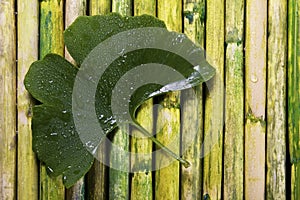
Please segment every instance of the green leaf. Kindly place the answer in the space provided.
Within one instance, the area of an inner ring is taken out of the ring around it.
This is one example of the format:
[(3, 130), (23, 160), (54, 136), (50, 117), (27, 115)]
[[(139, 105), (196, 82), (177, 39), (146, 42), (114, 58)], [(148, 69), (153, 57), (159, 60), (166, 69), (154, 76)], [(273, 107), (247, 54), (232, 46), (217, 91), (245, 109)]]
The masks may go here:
[[(214, 75), (215, 71), (205, 60), (203, 52), (199, 58), (198, 65), (192, 64), (185, 58), (165, 49), (155, 48), (137, 48), (133, 51), (125, 51), (105, 68), (99, 56), (99, 47), (103, 56), (116, 47), (119, 40), (108, 44), (104, 50), (100, 48), (102, 43), (122, 32), (148, 27), (158, 27), (172, 36), (179, 36), (179, 42), (175, 42), (171, 47), (175, 49), (181, 48), (181, 40), (188, 40), (180, 35), (166, 31), (164, 23), (156, 18), (146, 15), (135, 17), (122, 17), (117, 14), (111, 14), (104, 16), (80, 17), (65, 31), (65, 42), (70, 53), (80, 68), (76, 67), (60, 56), (51, 53), (41, 60), (32, 64), (25, 78), (24, 84), (26, 88), (34, 98), (42, 103), (33, 108), (32, 130), (33, 134), (33, 149), (37, 154), (38, 158), (47, 165), (48, 173), (53, 176), (63, 175), (65, 187), (70, 187), (89, 170), (94, 160), (93, 152), (85, 142), (79, 137), (80, 131), (75, 125), (76, 114), (72, 105), (92, 105), (103, 133), (99, 132), (97, 136), (98, 142), (120, 124), (113, 111), (113, 97), (117, 99), (117, 103), (121, 102), (117, 107), (120, 111), (124, 108), (122, 101), (127, 102), (130, 117), (134, 120), (129, 122), (139, 128), (144, 134), (149, 135), (134, 119), (137, 108), (145, 101), (151, 97), (172, 91), (190, 88), (210, 79)], [(154, 68), (161, 69), (156, 66), (167, 66), (174, 71), (178, 72), (181, 76), (170, 77), (166, 76), (166, 72), (156, 70), (156, 75), (159, 79), (164, 80), (164, 84), (152, 82), (147, 83), (135, 89), (131, 96), (124, 98), (123, 92), (114, 92), (115, 88), (123, 77), (130, 75), (123, 87), (129, 87), (134, 83), (143, 80), (138, 71), (134, 74), (136, 66), (140, 66), (143, 73), (150, 74), (155, 72)], [(96, 93), (92, 94), (95, 104), (74, 98), (74, 89), (78, 80), (83, 81), (78, 85), (83, 88), (82, 93), (88, 92), (90, 82), (96, 82)], [(89, 64), (96, 66), (104, 71), (98, 81), (91, 76), (80, 76)], [(165, 148), (168, 153), (185, 164), (181, 158)], [(150, 139), (161, 147), (165, 147), (151, 135)], [(145, 41), (152, 40), (152, 35), (142, 35)], [(84, 118), (90, 113), (83, 109)], [(148, 63), (157, 64), (149, 67)], [(190, 50), (195, 50), (194, 45)]]

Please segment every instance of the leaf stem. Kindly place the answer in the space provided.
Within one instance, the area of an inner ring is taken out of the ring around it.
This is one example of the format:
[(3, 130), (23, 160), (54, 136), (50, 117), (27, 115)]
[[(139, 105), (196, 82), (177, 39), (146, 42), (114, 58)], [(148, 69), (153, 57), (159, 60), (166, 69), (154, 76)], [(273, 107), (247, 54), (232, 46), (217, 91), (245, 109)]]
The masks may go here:
[(152, 135), (145, 129), (141, 126), (140, 127), (136, 121), (135, 123), (133, 123), (134, 126), (149, 138), (158, 146), (162, 149), (168, 154), (174, 158), (178, 161), (186, 168), (190, 167), (190, 163), (186, 160), (182, 158), (176, 154), (164, 145)]

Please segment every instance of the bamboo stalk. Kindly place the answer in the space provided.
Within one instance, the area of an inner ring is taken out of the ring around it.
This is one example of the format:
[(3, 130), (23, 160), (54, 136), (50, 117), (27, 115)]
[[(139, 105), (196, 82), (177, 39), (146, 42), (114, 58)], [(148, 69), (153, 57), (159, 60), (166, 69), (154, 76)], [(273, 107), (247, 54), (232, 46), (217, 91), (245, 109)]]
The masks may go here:
[[(42, 1), (40, 4), (40, 58), (42, 58), (48, 53), (56, 53), (63, 56), (64, 54), (63, 29), (64, 31), (63, 20), (63, 1), (59, 0), (50, 0), (46, 1)], [(64, 187), (62, 182), (62, 178), (61, 176), (54, 178), (50, 178), (47, 174), (45, 166), (41, 165), (40, 170), (40, 199), (64, 199), (65, 195)]]
[(243, 72), (244, 64), (243, 48), (244, 34), (244, 0), (230, 0), (226, 2), (226, 13), (225, 17), (226, 29), (225, 37), (227, 46), (226, 47), (226, 91), (225, 120), (224, 152), (224, 199), (233, 199), (242, 200), (244, 192), (243, 190), (244, 152), (244, 82), (243, 78), (244, 74)]
[(264, 199), (265, 195), (265, 146), (266, 124), (265, 120), (266, 106), (266, 42), (267, 0), (246, 0), (246, 45), (245, 49), (246, 53), (246, 85), (245, 110), (246, 114), (245, 135), (245, 199)]
[[(75, 0), (77, 1), (71, 0), (66, 0), (65, 7), (65, 28), (66, 28), (79, 16), (85, 15), (86, 13), (86, 0)], [(66, 190), (66, 199), (74, 199), (79, 200), (79, 199), (83, 200), (85, 196), (85, 189), (84, 178), (83, 176), (76, 184), (70, 188)], [(65, 58), (69, 61), (74, 64), (76, 64), (69, 53), (65, 47)]]
[(0, 149), (0, 199), (16, 199), (16, 66), (16, 40), (15, 36), (16, 32), (15, 28), (14, 1), (10, 0), (4, 0), (0, 2), (0, 42), (1, 46), (0, 51), (0, 89), (1, 93), (0, 100)]
[[(129, 186), (129, 173), (110, 168), (109, 173), (109, 199), (114, 200), (129, 199), (129, 193), (130, 195)], [(117, 146), (121, 148), (125, 151), (129, 151), (129, 146), (130, 142), (129, 135), (129, 128), (127, 130), (121, 129), (117, 130), (114, 135), (112, 142)], [(128, 16), (132, 15), (132, 4), (131, 0), (112, 0), (112, 11), (120, 14), (124, 16), (128, 15)], [(110, 159), (110, 163), (114, 163), (114, 165), (118, 165), (123, 166), (128, 164), (129, 168), (128, 159), (121, 156), (111, 151)]]
[[(181, 120), (182, 147), (183, 158), (189, 161), (191, 165), (189, 168), (181, 167), (181, 199), (202, 199), (202, 177), (203, 159), (201, 159), (201, 148), (203, 137), (203, 110), (202, 85), (197, 87), (181, 92), (181, 103), (182, 107)], [(204, 22), (205, 12), (205, 0), (192, 0), (194, 1), (184, 0), (184, 33), (194, 42), (203, 47), (204, 43), (205, 26)], [(185, 141), (189, 139), (191, 132), (197, 133), (193, 141), (190, 145)], [(191, 146), (186, 147), (182, 144), (187, 144)]]
[[(180, 151), (180, 141), (174, 141), (174, 138), (180, 138), (180, 111), (179, 107), (180, 103), (180, 92), (174, 92), (168, 94), (163, 97), (160, 102), (161, 108), (157, 112), (156, 133), (157, 138), (161, 143), (166, 145), (170, 142), (176, 142), (177, 145), (172, 149), (171, 149), (175, 154), (179, 155)], [(179, 199), (179, 188), (180, 184), (179, 179), (179, 175), (180, 165), (178, 161), (173, 161), (170, 165), (164, 168), (157, 170), (155, 176), (155, 199), (159, 200), (161, 199), (165, 200), (172, 199)], [(157, 3), (157, 13), (158, 17), (166, 23), (168, 29), (173, 31), (182, 32), (182, 6), (181, 1), (177, 1), (159, 0)], [(164, 162), (164, 158), (156, 158), (156, 163), (160, 163)]]
[[(204, 140), (204, 155), (207, 155), (204, 159), (204, 174), (203, 193), (209, 195), (211, 199), (221, 199), (222, 165), (223, 137), (223, 129), (224, 95), (224, 5), (225, 5), (223, 0), (209, 0), (207, 3), (207, 19), (206, 42), (206, 47), (208, 60), (216, 69), (216, 75), (211, 81), (212, 85), (209, 89), (209, 93), (207, 97), (205, 110), (204, 135), (205, 139)], [(211, 138), (210, 142), (207, 138)]]
[(90, 7), (89, 14), (92, 15), (96, 15), (109, 13), (111, 10), (111, 1), (109, 0), (92, 0), (88, 1), (90, 2)]
[[(86, 188), (87, 199), (98, 200), (106, 200), (108, 195), (106, 189), (107, 185), (107, 175), (108, 171), (106, 166), (98, 160), (96, 158), (92, 167), (90, 171), (88, 172), (86, 182), (87, 187)], [(109, 13), (111, 8), (111, 1), (109, 0), (90, 0), (90, 6), (89, 11), (90, 15), (94, 15), (105, 14)], [(98, 155), (100, 156), (100, 152)], [(106, 155), (101, 154), (104, 156)]]
[(39, 6), (38, 1), (23, 0), (18, 2), (18, 90), (17, 88), (18, 94), (17, 98), (18, 106), (17, 105), (18, 113), (18, 164), (17, 171), (18, 181), (17, 185), (18, 191), (17, 190), (18, 199), (28, 200), (26, 199), (38, 200), (38, 167), (36, 157), (32, 149), (31, 117), (30, 110), (33, 104), (32, 100), (29, 94), (26, 90), (23, 83), (25, 75), (26, 74), (31, 63), (38, 59), (38, 24), (39, 16), (38, 18)]
[(266, 193), (266, 199), (286, 199), (286, 76), (287, 30), (286, 31), (287, 23), (287, 2), (284, 0), (279, 1), (277, 0), (270, 0), (268, 3), (268, 31), (269, 35), (268, 40), (268, 58), (267, 99), (267, 158)]
[(295, 0), (288, 0), (288, 6), (289, 10), (288, 11), (288, 121), (289, 141), (289, 145), (291, 168), (291, 199), (296, 200), (300, 198), (300, 186), (299, 182), (300, 178), (300, 147), (299, 143), (300, 139), (300, 115), (299, 111), (300, 101), (300, 76), (299, 78), (300, 70), (300, 57), (299, 53), (300, 49), (300, 19), (299, 15), (300, 9), (300, 5), (299, 1)]
[[(131, 200), (140, 200), (138, 199), (153, 200), (152, 176), (152, 172), (146, 171), (141, 171), (133, 174), (131, 182)], [(141, 106), (137, 114), (137, 119), (138, 123), (146, 129), (149, 133), (153, 133), (153, 101), (154, 100), (150, 99)], [(148, 14), (155, 16), (156, 14), (156, 0), (134, 0), (134, 15), (139, 16), (137, 15)], [(147, 138), (140, 138), (132, 137), (131, 144), (131, 152), (136, 153), (151, 153), (153, 145), (152, 146), (152, 141)], [(137, 134), (135, 129), (132, 132), (133, 136)], [(131, 166), (136, 165), (132, 160)], [(151, 160), (148, 162), (152, 162)]]

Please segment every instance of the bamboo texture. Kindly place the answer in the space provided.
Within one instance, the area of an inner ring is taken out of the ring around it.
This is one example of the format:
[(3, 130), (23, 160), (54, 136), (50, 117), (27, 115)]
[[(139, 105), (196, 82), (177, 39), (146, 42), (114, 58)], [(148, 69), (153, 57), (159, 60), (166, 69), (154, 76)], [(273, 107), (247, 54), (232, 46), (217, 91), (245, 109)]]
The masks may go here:
[[(148, 200), (153, 200), (153, 186), (152, 188), (153, 182), (152, 183), (153, 176), (151, 171), (141, 171), (132, 174), (131, 185), (131, 200), (137, 200), (141, 199)], [(137, 113), (137, 119), (138, 123), (146, 129), (149, 133), (153, 133), (153, 101), (154, 100), (150, 99), (142, 105), (139, 109)], [(132, 134), (133, 136), (131, 142), (131, 152), (136, 153), (151, 153), (153, 148), (152, 141), (147, 138), (140, 138), (134, 137), (140, 134), (135, 132), (138, 130), (132, 130)], [(155, 16), (156, 14), (156, 1), (150, 0), (134, 0), (134, 15), (137, 16), (144, 14), (149, 14)], [(132, 160), (131, 166), (136, 165)], [(139, 161), (141, 161), (137, 158), (134, 158)], [(148, 162), (152, 162), (151, 160)]]
[[(65, 9), (65, 29), (72, 23), (73, 23), (75, 19), (79, 16), (85, 15), (86, 13), (86, 0), (66, 0)], [(76, 184), (70, 188), (66, 190), (66, 199), (76, 199), (81, 200), (85, 199), (85, 189), (84, 178), (83, 176)], [(74, 61), (69, 53), (65, 47), (65, 58), (70, 62), (76, 65), (75, 61)]]
[[(160, 100), (159, 104), (160, 106), (157, 111), (156, 124), (156, 138), (163, 144), (167, 144), (170, 142), (175, 142), (176, 146), (171, 150), (175, 153), (179, 155), (180, 151), (180, 142), (175, 139), (180, 137), (180, 92), (174, 92), (166, 95)], [(179, 178), (179, 165), (178, 161), (173, 161), (170, 165), (164, 168), (160, 169), (155, 172), (155, 199), (159, 200), (161, 199), (166, 200), (179, 199), (179, 185), (180, 187)], [(182, 15), (182, 6), (181, 1), (177, 1), (159, 0), (157, 3), (157, 13), (158, 17), (165, 22), (168, 29), (173, 31), (182, 32)], [(163, 158), (156, 159), (156, 163), (159, 164), (163, 162)]]
[(14, 11), (15, 2), (11, 0), (4, 0), (0, 2), (0, 67), (0, 89), (1, 93), (0, 98), (0, 170), (0, 199), (7, 200), (16, 198), (16, 144), (16, 91), (16, 43), (15, 33), (16, 35), (15, 22), (15, 9)]
[(17, 175), (18, 179), (17, 188), (17, 198), (25, 200), (29, 199), (36, 200), (38, 199), (38, 190), (39, 186), (38, 181), (38, 166), (36, 157), (32, 149), (31, 116), (31, 108), (34, 104), (29, 94), (26, 90), (23, 83), (26, 74), (31, 63), (38, 59), (38, 36), (39, 14), (39, 6), (38, 1), (20, 0), (18, 2), (18, 26), (17, 24), (18, 34), (17, 48), (18, 55), (17, 70), (18, 68), (17, 77), (17, 97), (18, 121), (17, 125), (18, 131), (18, 150), (17, 154), (18, 158), (18, 166), (23, 166), (17, 168)]
[[(130, 193), (129, 189), (130, 187), (129, 178), (129, 173), (110, 168), (109, 173), (109, 199), (113, 200), (130, 199)], [(116, 145), (121, 148), (125, 151), (129, 151), (130, 140), (129, 137), (129, 128), (126, 128), (126, 130), (122, 129), (118, 129), (115, 133), (112, 142)], [(123, 16), (132, 16), (132, 4), (131, 0), (112, 0), (112, 11), (120, 14)], [(109, 152), (111, 153), (110, 158), (110, 162), (119, 165), (130, 165), (130, 161), (120, 155), (113, 152)]]
[(288, 67), (288, 122), (289, 144), (289, 148), (291, 169), (291, 199), (296, 200), (300, 198), (300, 186), (299, 182), (300, 178), (300, 143), (299, 145), (300, 137), (300, 114), (299, 110), (300, 104), (300, 80), (299, 76), (300, 72), (300, 57), (299, 53), (300, 49), (300, 19), (299, 15), (300, 7), (300, 3), (296, 0), (289, 0), (288, 3)]
[(243, 185), (244, 169), (244, 78), (244, 54), (243, 50), (244, 38), (244, 0), (230, 0), (226, 2), (226, 7), (225, 24), (226, 28), (225, 32), (226, 52), (226, 60), (225, 64), (226, 74), (226, 88), (225, 121), (224, 150), (224, 199), (233, 199), (242, 200), (244, 193)]
[(268, 53), (267, 99), (267, 154), (266, 161), (267, 165), (266, 184), (266, 199), (286, 199), (286, 123), (286, 72), (287, 50), (287, 5), (286, 1), (270, 0), (268, 3), (268, 31), (269, 35), (268, 40)]
[[(106, 166), (102, 163), (96, 159), (95, 159), (92, 167), (90, 171), (88, 172), (86, 182), (87, 180), (86, 189), (87, 199), (98, 200), (103, 200), (107, 199), (108, 194), (107, 193), (107, 176), (108, 170)], [(97, 15), (106, 14), (110, 12), (111, 6), (111, 1), (109, 0), (90, 0), (89, 14), (92, 15)]]
[[(201, 159), (201, 148), (203, 137), (203, 114), (202, 85), (189, 90), (181, 92), (182, 96), (181, 97), (181, 127), (182, 147), (183, 158), (189, 161), (191, 166), (188, 168), (181, 167), (181, 180), (180, 184), (181, 192), (181, 199), (202, 199), (202, 177), (203, 159)], [(194, 42), (203, 48), (204, 44), (205, 25), (203, 20), (205, 16), (205, 1), (201, 0), (196, 0), (192, 1), (184, 0), (184, 33)], [(196, 133), (195, 138), (193, 138), (193, 142), (189, 144), (186, 142), (192, 133)], [(191, 145), (188, 147), (183, 144)]]
[(267, 61), (266, 57), (267, 19), (267, 0), (246, 0), (246, 43), (245, 47), (246, 73), (245, 82), (246, 86), (245, 103), (246, 120), (245, 129), (245, 199), (264, 199), (265, 195), (265, 148), (266, 126), (265, 116), (266, 112), (266, 65)]
[[(64, 54), (63, 29), (64, 31), (63, 20), (63, 1), (59, 0), (49, 0), (40, 2), (40, 58), (43, 58), (46, 54), (51, 53), (55, 53), (63, 56)], [(65, 198), (65, 189), (63, 185), (61, 176), (54, 178), (50, 178), (47, 174), (45, 166), (41, 165), (40, 168), (40, 199), (60, 199), (60, 200)]]
[(206, 156), (204, 159), (203, 194), (210, 196), (211, 199), (221, 199), (222, 189), (221, 191), (222, 173), (223, 131), (224, 120), (223, 118), (224, 104), (224, 32), (224, 0), (207, 0), (207, 15), (206, 38), (206, 48), (208, 60), (216, 70), (216, 75), (211, 82), (212, 86), (208, 85), (208, 95), (206, 101), (205, 109), (204, 138), (210, 138), (204, 145), (204, 149)]

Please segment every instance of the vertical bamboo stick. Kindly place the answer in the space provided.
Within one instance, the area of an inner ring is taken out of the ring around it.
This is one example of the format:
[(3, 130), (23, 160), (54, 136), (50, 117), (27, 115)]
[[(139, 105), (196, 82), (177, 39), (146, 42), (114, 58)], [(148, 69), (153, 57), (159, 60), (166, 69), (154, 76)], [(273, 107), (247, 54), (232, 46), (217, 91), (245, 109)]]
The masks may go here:
[[(66, 0), (65, 7), (65, 28), (67, 28), (78, 16), (85, 15), (86, 13), (86, 0), (75, 0), (77, 1), (71, 0)], [(83, 177), (72, 187), (66, 190), (66, 199), (74, 199), (83, 200), (85, 196), (85, 192), (84, 177)], [(69, 53), (68, 52), (66, 48), (65, 50), (65, 57), (66, 59), (74, 64), (76, 64)]]
[(286, 113), (286, 65), (287, 57), (286, 59), (287, 45), (287, 2), (284, 0), (279, 1), (277, 0), (270, 0), (268, 3), (268, 58), (267, 107), (267, 165), (266, 188), (266, 199), (286, 199)]
[[(181, 103), (182, 111), (181, 115), (182, 139), (182, 144), (186, 144), (186, 140), (190, 136), (191, 132), (197, 132), (193, 143), (191, 143), (189, 148), (182, 145), (183, 158), (189, 161), (191, 165), (189, 168), (181, 167), (181, 199), (202, 199), (202, 169), (203, 165), (201, 157), (201, 148), (203, 137), (203, 114), (202, 86), (198, 86), (198, 87), (181, 92)], [(204, 43), (205, 26), (204, 22), (205, 14), (205, 0), (192, 0), (194, 1), (184, 0), (184, 33), (194, 42), (203, 47)]]
[(89, 1), (90, 3), (90, 7), (89, 14), (92, 15), (96, 15), (109, 13), (111, 10), (111, 0), (91, 0)]
[[(216, 74), (214, 78), (211, 82), (212, 86), (209, 90), (209, 92), (206, 103), (205, 112), (204, 137), (212, 138), (212, 140), (204, 145), (205, 154), (209, 153), (204, 159), (204, 183), (203, 190), (204, 194), (208, 194), (213, 199), (221, 199), (222, 166), (223, 138), (223, 128), (224, 96), (224, 4), (224, 0), (207, 0), (207, 18), (206, 41), (206, 47), (208, 60), (216, 69)], [(217, 137), (217, 143), (213, 144)]]
[(0, 98), (0, 169), (0, 199), (8, 200), (16, 198), (16, 158), (16, 37), (14, 7), (14, 1), (10, 0), (4, 0), (0, 2), (0, 51), (0, 89), (1, 93)]
[(265, 195), (265, 146), (266, 126), (265, 122), (266, 102), (266, 38), (267, 4), (267, 0), (246, 0), (246, 45), (245, 49), (246, 53), (246, 86), (245, 109), (246, 114), (245, 135), (245, 199), (264, 199)]
[[(59, 54), (63, 56), (64, 54), (63, 29), (64, 31), (63, 20), (63, 0), (49, 0), (47, 1), (42, 1), (40, 4), (40, 58), (43, 58), (46, 54), (51, 52)], [(40, 176), (40, 199), (64, 199), (65, 194), (64, 191), (64, 187), (62, 181), (62, 177), (60, 176), (56, 178), (51, 178), (47, 175), (45, 166), (41, 165)]]
[[(116, 170), (111, 168), (109, 172), (109, 199), (114, 200), (125, 199), (129, 199), (129, 173)], [(132, 15), (132, 4), (131, 0), (113, 0), (112, 3), (112, 11), (115, 12), (119, 13), (124, 16), (128, 16)], [(126, 151), (129, 151), (129, 146), (130, 142), (128, 133), (129, 129), (125, 131), (120, 129), (118, 130), (117, 130), (113, 138), (113, 143)], [(127, 162), (123, 159), (127, 159), (113, 153), (111, 153), (110, 158), (110, 162), (113, 163), (121, 165), (127, 164)]]
[[(157, 122), (156, 129), (157, 139), (163, 144), (167, 144), (173, 140), (180, 135), (180, 111), (179, 107), (180, 103), (180, 96), (179, 92), (173, 92), (175, 93), (170, 93), (164, 96), (160, 102), (161, 107), (158, 111), (157, 116)], [(179, 165), (178, 161), (175, 161), (167, 167), (157, 170), (155, 176), (155, 199), (159, 200), (161, 199), (166, 200), (179, 199), (179, 185), (180, 187), (179, 178)], [(182, 32), (182, 5), (180, 0), (173, 1), (163, 0), (159, 0), (157, 6), (158, 6), (157, 11), (158, 17), (163, 20), (166, 24), (168, 29), (173, 31)], [(173, 152), (179, 155), (180, 151), (180, 144), (178, 141), (178, 146), (176, 149), (172, 149)], [(155, 163), (160, 163), (161, 161), (157, 159)]]
[(227, 46), (226, 47), (226, 85), (225, 126), (224, 149), (224, 199), (236, 199), (243, 200), (243, 194), (244, 148), (244, 82), (243, 78), (244, 74), (243, 72), (244, 64), (243, 48), (244, 34), (244, 0), (226, 0), (226, 13), (225, 17), (226, 29), (225, 37)]
[[(153, 200), (152, 176), (152, 172), (145, 171), (143, 172), (134, 173), (131, 182), (131, 200), (140, 200), (138, 199)], [(142, 105), (139, 109), (137, 116), (137, 120), (149, 133), (153, 133), (153, 101), (154, 100), (150, 99)], [(134, 15), (138, 16), (144, 14), (156, 15), (156, 0), (134, 0)], [(152, 141), (148, 139), (138, 138), (132, 137), (131, 144), (131, 151), (135, 153), (152, 153)], [(135, 135), (134, 129), (132, 135)], [(131, 166), (134, 166), (134, 163), (131, 163)]]
[[(96, 200), (106, 200), (108, 195), (106, 190), (107, 182), (107, 167), (102, 163), (96, 159), (95, 159), (94, 163), (91, 169), (88, 173), (87, 175), (86, 186), (87, 199)], [(89, 11), (90, 15), (94, 15), (105, 14), (109, 13), (111, 8), (111, 1), (109, 0), (89, 0), (90, 4)]]
[(18, 181), (17, 185), (18, 191), (18, 199), (28, 200), (27, 199), (38, 200), (38, 167), (36, 157), (32, 149), (31, 117), (30, 110), (33, 104), (29, 95), (25, 88), (23, 83), (25, 75), (26, 74), (31, 63), (38, 59), (38, 34), (39, 6), (38, 1), (24, 0), (18, 2), (18, 91), (18, 95), (17, 99), (18, 105), (18, 165), (17, 170)]
[(289, 140), (289, 144), (291, 168), (291, 199), (296, 200), (300, 198), (300, 186), (299, 182), (300, 178), (300, 143), (299, 145), (300, 137), (300, 115), (299, 111), (300, 103), (300, 76), (299, 78), (300, 70), (300, 53), (299, 55), (300, 47), (300, 19), (299, 15), (300, 9), (300, 5), (299, 1), (295, 0), (289, 0), (288, 3), (288, 42), (288, 122)]

